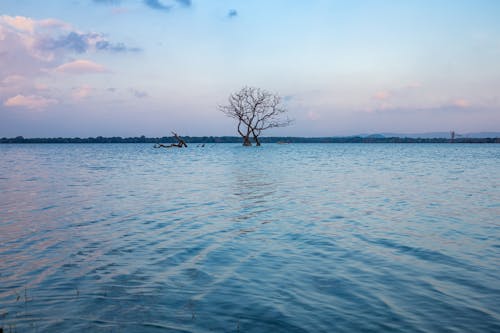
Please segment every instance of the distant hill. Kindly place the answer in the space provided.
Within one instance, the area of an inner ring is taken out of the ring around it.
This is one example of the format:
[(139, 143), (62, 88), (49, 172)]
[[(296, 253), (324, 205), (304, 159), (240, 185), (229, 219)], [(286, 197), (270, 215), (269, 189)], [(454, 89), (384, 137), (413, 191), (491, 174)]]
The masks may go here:
[(500, 132), (479, 132), (475, 133), (470, 133), (461, 135), (461, 137), (470, 138), (499, 138), (500, 136)]
[[(450, 132), (428, 132), (426, 133), (386, 133), (368, 134), (364, 134), (358, 135), (364, 138), (391, 138), (395, 137), (400, 138), (419, 138), (428, 139), (441, 138), (450, 139)], [(456, 138), (500, 138), (500, 132), (483, 132), (461, 133), (456, 132)]]

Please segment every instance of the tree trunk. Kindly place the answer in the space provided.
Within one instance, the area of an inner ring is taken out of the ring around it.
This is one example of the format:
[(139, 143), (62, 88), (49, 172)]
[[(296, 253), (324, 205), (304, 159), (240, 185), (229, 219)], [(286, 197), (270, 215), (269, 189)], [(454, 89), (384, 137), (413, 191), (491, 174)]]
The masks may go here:
[(248, 126), (247, 127), (246, 135), (241, 129), (242, 120), (240, 118), (239, 120), (238, 126), (237, 130), (240, 135), (243, 139), (243, 146), (252, 146), (251, 142), (249, 138), (250, 134), (250, 130)]
[(248, 136), (243, 136), (243, 146), (252, 146), (252, 144)]
[(258, 138), (258, 133), (257, 135), (254, 128), (252, 128), (251, 131), (252, 134), (255, 142), (256, 144), (256, 146), (260, 146), (261, 144)]

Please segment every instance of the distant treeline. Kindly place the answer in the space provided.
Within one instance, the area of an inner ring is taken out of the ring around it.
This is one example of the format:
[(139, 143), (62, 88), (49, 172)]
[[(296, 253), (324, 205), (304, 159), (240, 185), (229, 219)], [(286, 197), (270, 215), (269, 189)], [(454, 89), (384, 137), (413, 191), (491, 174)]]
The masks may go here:
[[(354, 136), (350, 137), (263, 137), (260, 142), (267, 143), (450, 143), (452, 139), (442, 138), (419, 138), (397, 137), (369, 137)], [(103, 136), (84, 138), (61, 138), (26, 138), (20, 136), (13, 138), (1, 138), (0, 143), (19, 143), (23, 144), (32, 143), (71, 143), (69, 144), (83, 143), (87, 144), (92, 143), (173, 143), (177, 142), (175, 138), (171, 137), (149, 138), (144, 136), (123, 138), (121, 137), (101, 137)], [(241, 137), (231, 136), (203, 136), (199, 137), (183, 136), (182, 138), (188, 143), (198, 144), (201, 143), (241, 143)], [(500, 143), (500, 138), (457, 138), (452, 141), (456, 143)]]

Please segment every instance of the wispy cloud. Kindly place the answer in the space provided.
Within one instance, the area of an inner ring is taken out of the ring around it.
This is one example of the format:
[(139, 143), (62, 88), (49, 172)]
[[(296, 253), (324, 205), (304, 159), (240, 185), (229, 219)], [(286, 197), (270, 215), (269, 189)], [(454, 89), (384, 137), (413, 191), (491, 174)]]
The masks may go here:
[(121, 3), (121, 0), (93, 0), (93, 2), (101, 4), (116, 5)]
[(307, 119), (312, 121), (316, 121), (320, 119), (320, 114), (318, 112), (314, 111), (308, 111), (308, 113), (306, 115)]
[(167, 11), (171, 10), (175, 5), (176, 4), (177, 4), (183, 7), (190, 7), (192, 4), (191, 0), (175, 0), (171, 1), (149, 0), (144, 0), (144, 4), (149, 7), (156, 10)]
[(136, 52), (140, 51), (140, 48), (127, 46), (123, 43), (113, 43), (106, 39), (104, 35), (96, 33), (81, 33), (73, 31), (55, 38), (51, 37), (42, 38), (38, 40), (38, 48), (49, 51), (53, 50), (64, 49), (78, 53), (84, 53), (91, 49), (98, 51), (123, 52)]
[(144, 3), (149, 7), (153, 9), (158, 10), (169, 11), (172, 7), (172, 5), (166, 5), (157, 0), (144, 0)]
[(190, 0), (176, 0), (176, 2), (186, 7), (190, 7), (192, 5), (192, 1)]
[(29, 95), (27, 96), (20, 94), (12, 97), (8, 99), (4, 102), (4, 106), (9, 107), (20, 107), (29, 109), (34, 110), (41, 110), (46, 108), (49, 106), (54, 105), (59, 103), (59, 101), (55, 99), (51, 98), (47, 98), (42, 96), (36, 95)]
[[(183, 7), (191, 7), (193, 1), (189, 0), (143, 0), (142, 2), (147, 6), (152, 9), (163, 11), (168, 11), (177, 5)], [(94, 3), (106, 5), (117, 6), (124, 2), (121, 0), (92, 0)]]
[(109, 72), (105, 67), (101, 65), (88, 60), (77, 60), (58, 66), (54, 71), (60, 73), (73, 74), (89, 74), (104, 73)]
[(229, 18), (233, 18), (238, 16), (238, 14), (237, 10), (233, 9), (232, 9), (228, 11), (227, 17)]
[(133, 95), (137, 98), (145, 98), (149, 97), (149, 94), (147, 92), (138, 90), (133, 88), (130, 89), (130, 90)]
[(83, 86), (75, 87), (73, 89), (72, 96), (74, 100), (81, 100), (86, 98), (90, 96), (90, 95), (94, 89), (91, 86), (87, 85), (81, 85)]
[(386, 91), (380, 91), (376, 93), (371, 97), (374, 99), (380, 101), (384, 101), (390, 98), (391, 95), (390, 92)]
[(140, 48), (134, 47), (128, 47), (123, 43), (112, 43), (106, 40), (100, 40), (95, 43), (95, 48), (98, 50), (104, 50), (114, 52), (140, 52), (141, 50)]
[(92, 36), (89, 34), (83, 34), (72, 31), (64, 35), (56, 38), (50, 37), (41, 38), (37, 40), (37, 47), (41, 49), (49, 51), (52, 50), (64, 49), (76, 52), (77, 53), (83, 53), (87, 51), (89, 47), (89, 40)]
[(421, 91), (422, 85), (416, 81), (411, 83), (402, 85), (388, 89), (380, 90), (374, 93), (371, 97), (371, 103), (365, 107), (365, 111), (370, 112), (378, 110), (386, 110), (391, 109), (397, 107), (401, 107), (405, 108), (411, 106), (416, 100), (418, 95)]
[(2, 86), (3, 85), (17, 85), (21, 84), (25, 82), (26, 78), (20, 75), (11, 75), (6, 77), (1, 81)]
[(107, 5), (111, 7), (111, 13), (117, 15), (127, 13), (129, 10), (129, 8), (121, 5), (124, 2), (121, 0), (93, 0), (91, 1), (98, 4)]
[(453, 101), (452, 106), (454, 106), (460, 108), (466, 108), (470, 106), (471, 104), (468, 100), (464, 99), (458, 99)]

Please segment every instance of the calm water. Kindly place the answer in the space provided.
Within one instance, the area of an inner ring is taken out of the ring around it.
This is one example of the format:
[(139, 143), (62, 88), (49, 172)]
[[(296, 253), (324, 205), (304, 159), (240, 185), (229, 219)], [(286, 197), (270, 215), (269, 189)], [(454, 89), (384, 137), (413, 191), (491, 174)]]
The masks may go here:
[(5, 331), (28, 332), (332, 332), (500, 332), (500, 145), (366, 144), (279, 145), (270, 143), (260, 148), (226, 144), (184, 149), (153, 149), (151, 145), (0, 145), (0, 325)]

